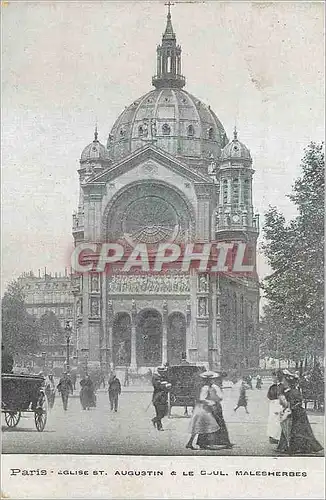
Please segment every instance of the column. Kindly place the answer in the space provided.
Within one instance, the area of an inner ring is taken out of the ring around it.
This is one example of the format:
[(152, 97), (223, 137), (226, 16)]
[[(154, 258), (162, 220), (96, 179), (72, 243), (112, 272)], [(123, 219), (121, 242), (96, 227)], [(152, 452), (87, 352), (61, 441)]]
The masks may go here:
[(108, 371), (111, 367), (111, 365), (113, 361), (113, 354), (112, 350), (113, 342), (112, 343), (113, 338), (113, 334), (112, 330), (114, 315), (113, 304), (112, 300), (108, 300), (107, 305), (107, 320), (106, 341), (106, 360)]
[(165, 299), (163, 302), (163, 306), (162, 331), (162, 364), (165, 364), (167, 361), (167, 335), (168, 315), (168, 307), (167, 302)]
[(131, 365), (130, 365), (133, 370), (137, 370), (137, 366), (136, 345), (136, 323), (137, 313), (136, 304), (134, 300), (132, 301), (131, 322)]

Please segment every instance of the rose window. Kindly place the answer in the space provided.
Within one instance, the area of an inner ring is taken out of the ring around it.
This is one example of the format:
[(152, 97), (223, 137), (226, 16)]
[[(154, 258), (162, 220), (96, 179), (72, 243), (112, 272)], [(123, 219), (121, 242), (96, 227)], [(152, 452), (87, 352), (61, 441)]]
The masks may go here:
[(165, 200), (157, 196), (148, 196), (140, 198), (129, 204), (124, 214), (122, 224), (123, 229), (126, 239), (131, 239), (134, 241), (146, 243), (150, 244), (167, 241), (173, 241), (177, 236), (179, 231), (179, 227), (177, 214), (172, 205)]

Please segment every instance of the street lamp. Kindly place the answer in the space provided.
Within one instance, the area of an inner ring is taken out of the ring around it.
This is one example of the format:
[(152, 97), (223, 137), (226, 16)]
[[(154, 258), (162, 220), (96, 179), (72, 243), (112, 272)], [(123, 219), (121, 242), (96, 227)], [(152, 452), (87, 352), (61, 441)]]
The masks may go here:
[(46, 368), (46, 352), (42, 352), (43, 367), (43, 371), (45, 374)]
[(70, 339), (72, 331), (72, 326), (71, 321), (66, 321), (65, 329), (66, 339), (67, 344), (66, 347), (66, 359), (67, 373), (71, 372), (70, 371)]

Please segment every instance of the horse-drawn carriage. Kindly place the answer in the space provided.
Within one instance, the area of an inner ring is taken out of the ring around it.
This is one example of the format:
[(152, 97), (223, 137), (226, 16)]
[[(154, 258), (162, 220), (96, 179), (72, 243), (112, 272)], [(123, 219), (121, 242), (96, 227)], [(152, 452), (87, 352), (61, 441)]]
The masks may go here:
[(44, 429), (46, 424), (47, 418), (48, 405), (47, 398), (45, 394), (45, 380), (43, 376), (8, 373), (1, 373), (2, 393), (2, 405), (1, 410), (5, 417), (5, 421), (8, 427), (13, 428), (17, 426), (20, 420), (22, 412), (34, 413), (34, 418), (36, 429), (41, 433)]
[(168, 397), (168, 417), (170, 417), (172, 407), (194, 407), (197, 399), (198, 399), (201, 385), (203, 384), (199, 374), (202, 373), (207, 369), (203, 366), (200, 366), (188, 364), (177, 365), (168, 367), (164, 378), (172, 385)]

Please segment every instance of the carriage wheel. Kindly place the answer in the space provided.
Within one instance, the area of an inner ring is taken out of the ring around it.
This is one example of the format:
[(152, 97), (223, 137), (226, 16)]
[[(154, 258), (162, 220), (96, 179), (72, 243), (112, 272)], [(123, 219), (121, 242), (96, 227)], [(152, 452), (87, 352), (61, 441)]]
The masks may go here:
[(38, 400), (35, 412), (34, 413), (35, 425), (38, 431), (41, 432), (44, 430), (46, 423), (47, 419), (48, 407), (48, 402), (45, 394), (41, 393)]
[(13, 428), (17, 426), (20, 420), (21, 416), (21, 412), (19, 411), (13, 411), (9, 412), (5, 412), (5, 420), (8, 427)]

